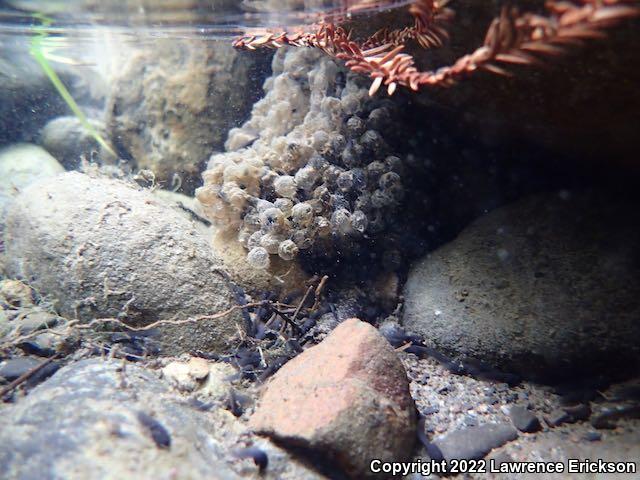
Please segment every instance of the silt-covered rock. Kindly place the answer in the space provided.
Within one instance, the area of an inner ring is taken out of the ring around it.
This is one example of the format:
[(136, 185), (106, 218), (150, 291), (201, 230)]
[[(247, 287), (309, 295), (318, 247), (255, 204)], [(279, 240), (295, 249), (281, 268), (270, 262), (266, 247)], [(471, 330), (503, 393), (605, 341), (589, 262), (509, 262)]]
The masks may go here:
[(631, 368), (639, 359), (640, 323), (640, 233), (637, 210), (630, 205), (604, 194), (563, 192), (557, 195), (543, 194), (526, 198), (514, 204), (495, 210), (470, 225), (453, 241), (417, 262), (411, 269), (404, 291), (405, 300), (404, 327), (423, 336), (429, 344), (451, 354), (478, 359), (506, 369), (514, 369), (527, 376), (561, 376), (577, 372), (589, 373), (617, 368)]
[[(235, 303), (228, 283), (220, 269), (221, 263), (194, 223), (149, 193), (118, 180), (94, 178), (75, 172), (68, 172), (52, 179), (37, 182), (26, 189), (16, 198), (8, 212), (4, 240), (6, 248), (6, 269), (11, 276), (25, 281), (42, 295), (51, 298), (59, 313), (69, 318), (79, 318), (86, 321), (102, 317), (118, 318), (138, 326), (161, 320), (183, 320), (194, 316), (215, 314), (228, 309)], [(241, 323), (239, 312), (213, 320), (163, 327), (164, 341), (169, 351), (225, 348)]]

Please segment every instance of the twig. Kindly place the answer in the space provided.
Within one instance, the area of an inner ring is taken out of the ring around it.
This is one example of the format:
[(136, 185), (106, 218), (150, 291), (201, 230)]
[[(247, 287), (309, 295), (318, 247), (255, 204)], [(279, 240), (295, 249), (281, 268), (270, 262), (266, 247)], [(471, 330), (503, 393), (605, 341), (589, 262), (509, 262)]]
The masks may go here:
[(286, 321), (285, 322), (289, 324), (295, 332), (299, 332), (300, 330), (296, 323), (289, 317), (286, 313), (272, 307), (273, 311)]
[(295, 322), (300, 311), (307, 299), (313, 289), (313, 286), (309, 286), (299, 303), (293, 314), (292, 321)]
[(316, 310), (319, 302), (320, 296), (329, 278), (329, 276), (328, 275), (324, 275), (321, 279), (314, 293), (314, 303), (312, 307), (312, 310)]
[(4, 396), (26, 381), (30, 378), (35, 374), (54, 361), (60, 354), (58, 353), (44, 361), (40, 364), (26, 372), (4, 387), (0, 391), (0, 399), (4, 398)]
[(413, 346), (413, 344), (412, 342), (408, 342), (408, 343), (402, 345), (396, 348), (395, 349), (396, 352), (402, 352)]
[[(77, 330), (92, 330), (96, 325), (111, 324), (115, 324), (121, 327), (126, 331), (137, 332), (148, 331), (163, 325), (181, 325), (209, 320), (215, 320), (229, 315), (235, 311), (259, 306), (263, 305), (263, 302), (256, 302), (243, 305), (235, 305), (225, 311), (210, 315), (202, 315), (180, 320), (171, 319), (159, 320), (145, 326), (137, 327), (129, 325), (117, 318), (102, 318), (92, 320), (86, 324), (79, 324), (80, 320), (71, 320), (64, 326), (64, 330), (69, 330), (73, 328)], [(5, 342), (0, 345), (0, 349), (10, 348), (21, 342), (46, 332), (63, 335), (62, 331), (48, 330), (38, 330), (38, 331), (19, 337), (11, 341)]]
[(197, 323), (202, 321), (219, 319), (228, 315), (237, 310), (256, 307), (262, 305), (262, 302), (256, 302), (243, 305), (235, 305), (225, 311), (210, 315), (202, 315), (179, 320), (159, 320), (145, 326), (139, 327), (131, 326), (116, 318), (107, 318), (95, 319), (84, 325), (79, 325), (75, 328), (84, 330), (89, 329), (96, 325), (108, 323), (114, 323), (121, 326), (128, 331), (147, 331), (165, 325), (170, 325), (174, 326), (192, 323)]

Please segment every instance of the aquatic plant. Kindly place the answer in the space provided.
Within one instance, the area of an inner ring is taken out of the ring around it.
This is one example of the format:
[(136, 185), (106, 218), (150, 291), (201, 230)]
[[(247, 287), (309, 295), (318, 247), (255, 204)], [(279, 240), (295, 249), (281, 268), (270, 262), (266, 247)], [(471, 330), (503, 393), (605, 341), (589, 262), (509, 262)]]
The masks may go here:
[[(545, 58), (555, 58), (565, 55), (573, 47), (582, 47), (586, 41), (605, 37), (605, 30), (617, 25), (620, 21), (640, 15), (640, 8), (635, 0), (592, 0), (550, 1), (546, 3), (547, 16), (521, 11), (515, 7), (503, 7), (500, 16), (494, 19), (487, 31), (483, 45), (471, 53), (463, 56), (451, 65), (434, 70), (421, 71), (416, 65), (414, 57), (404, 51), (410, 41), (414, 41), (423, 48), (440, 47), (449, 36), (445, 26), (454, 20), (454, 12), (448, 6), (450, 0), (413, 0), (408, 10), (414, 18), (414, 25), (400, 30), (381, 29), (361, 43), (354, 41), (351, 32), (342, 26), (323, 20), (308, 28), (291, 32), (283, 31), (254, 30), (233, 42), (236, 48), (252, 50), (259, 48), (278, 48), (283, 46), (314, 47), (335, 58), (343, 60), (352, 71), (369, 75), (373, 80), (369, 93), (374, 95), (382, 85), (386, 85), (389, 95), (393, 94), (399, 85), (416, 91), (425, 86), (447, 86), (476, 71), (486, 71), (501, 75), (511, 75), (506, 67), (512, 65), (539, 66)], [(385, 1), (350, 0), (346, 2), (345, 11), (349, 13), (375, 4), (386, 5)]]
[(52, 20), (40, 14), (35, 14), (34, 18), (42, 23), (41, 24), (32, 26), (33, 37), (31, 41), (29, 52), (34, 59), (39, 65), (66, 104), (78, 119), (83, 128), (95, 139), (97, 143), (113, 156), (118, 157), (113, 149), (109, 144), (99, 133), (88, 120), (56, 72), (49, 63), (49, 59), (64, 63), (71, 63), (69, 59), (55, 55), (52, 53), (58, 45), (57, 39), (49, 36), (48, 28), (51, 24)]

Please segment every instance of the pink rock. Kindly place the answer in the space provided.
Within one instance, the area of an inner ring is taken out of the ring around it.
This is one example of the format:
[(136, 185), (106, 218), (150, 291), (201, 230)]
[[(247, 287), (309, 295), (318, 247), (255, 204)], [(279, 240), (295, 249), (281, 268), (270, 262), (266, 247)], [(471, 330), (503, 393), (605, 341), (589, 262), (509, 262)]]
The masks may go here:
[(385, 461), (402, 460), (410, 456), (416, 434), (415, 406), (410, 394), (406, 373), (394, 350), (374, 327), (357, 319), (349, 319), (340, 324), (322, 343), (307, 350), (289, 362), (274, 375), (265, 388), (258, 408), (249, 421), (254, 430), (287, 444), (309, 449), (338, 465), (351, 475), (368, 475), (371, 460), (375, 458)]

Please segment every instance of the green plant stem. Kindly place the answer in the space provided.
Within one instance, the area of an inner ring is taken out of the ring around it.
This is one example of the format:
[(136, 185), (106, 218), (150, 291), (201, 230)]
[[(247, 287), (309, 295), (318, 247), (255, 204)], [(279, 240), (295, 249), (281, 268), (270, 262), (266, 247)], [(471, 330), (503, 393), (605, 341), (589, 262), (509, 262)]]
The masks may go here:
[(89, 134), (106, 150), (115, 157), (118, 157), (114, 150), (105, 140), (88, 120), (66, 87), (48, 61), (44, 53), (42, 43), (47, 37), (46, 27), (50, 25), (51, 20), (40, 15), (34, 16), (42, 22), (42, 26), (37, 26), (31, 27), (36, 34), (31, 41), (30, 53), (45, 73), (60, 95), (72, 111)]

